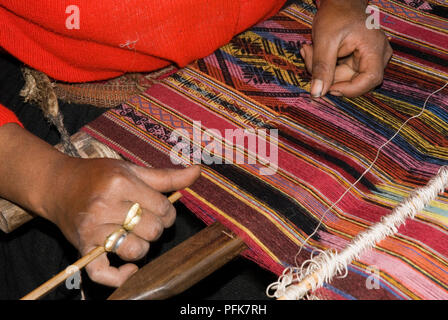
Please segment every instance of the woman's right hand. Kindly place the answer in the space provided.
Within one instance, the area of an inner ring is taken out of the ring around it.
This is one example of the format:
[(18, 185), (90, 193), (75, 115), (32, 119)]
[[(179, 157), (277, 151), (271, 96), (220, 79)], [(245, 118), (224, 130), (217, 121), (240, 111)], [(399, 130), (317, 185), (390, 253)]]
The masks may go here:
[[(162, 193), (176, 191), (189, 186), (200, 176), (200, 170), (198, 166), (190, 167), (186, 169), (162, 169), (144, 168), (125, 161), (109, 159), (85, 159), (65, 158), (65, 163), (60, 166), (60, 173), (57, 183), (57, 190), (44, 206), (46, 216), (58, 226), (68, 240), (84, 255), (98, 246), (104, 245), (106, 238), (121, 227), (126, 217), (128, 211), (134, 203), (139, 203), (142, 209), (142, 218), (117, 249), (116, 254), (126, 261), (135, 261), (144, 257), (149, 250), (150, 242), (157, 240), (165, 228), (169, 227), (174, 223), (176, 214), (175, 208)], [(110, 266), (107, 255), (103, 254), (85, 267), (89, 276), (93, 281), (110, 286), (118, 287), (132, 274), (137, 271), (137, 266), (131, 263), (125, 264), (118, 268)]]
[[(134, 261), (144, 256), (147, 252), (151, 242), (157, 239), (164, 229), (172, 225), (175, 219), (175, 208), (162, 193), (180, 190), (192, 184), (200, 175), (200, 166), (195, 166), (179, 170), (144, 168), (125, 161), (109, 159), (82, 159), (68, 157), (16, 124), (10, 123), (0, 127), (0, 197), (7, 199), (55, 223), (71, 243), (84, 255), (96, 247), (104, 245), (107, 237), (116, 231), (122, 226), (128, 211), (136, 201), (142, 206), (142, 219), (126, 237), (116, 252), (123, 260)], [(110, 286), (118, 287), (132, 274), (137, 270), (137, 266), (131, 263), (125, 264), (118, 268), (110, 266), (107, 255), (103, 254), (85, 267), (87, 272), (93, 281)]]

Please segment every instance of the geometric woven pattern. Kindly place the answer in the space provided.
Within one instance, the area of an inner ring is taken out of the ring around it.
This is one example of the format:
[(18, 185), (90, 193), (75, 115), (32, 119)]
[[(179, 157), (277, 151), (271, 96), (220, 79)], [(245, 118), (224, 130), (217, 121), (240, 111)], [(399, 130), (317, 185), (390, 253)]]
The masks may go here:
[[(182, 140), (182, 135), (194, 140), (182, 160), (185, 164), (194, 162), (209, 146), (210, 141), (222, 141), (222, 149), (247, 160), (243, 163), (203, 163), (203, 175), (192, 188), (184, 191), (182, 200), (196, 215), (207, 223), (218, 220), (240, 236), (250, 248), (243, 254), (278, 275), (286, 267), (295, 264), (295, 256), (303, 241), (312, 233), (323, 214), (370, 165), (381, 145), (390, 138), (405, 120), (421, 111), (425, 99), (448, 80), (448, 21), (440, 16), (444, 9), (440, 2), (426, 2), (415, 8), (402, 1), (370, 1), (381, 8), (382, 25), (390, 37), (394, 55), (385, 73), (383, 84), (371, 93), (352, 99), (330, 96), (316, 100), (310, 99), (309, 90), (310, 80), (299, 52), (301, 44), (311, 40), (311, 23), (315, 8), (310, 1), (294, 5), (236, 37), (226, 46), (167, 77), (143, 94), (108, 112), (84, 128), (86, 132), (114, 148), (136, 164), (158, 167), (175, 167), (169, 154)], [(318, 233), (307, 244), (297, 258), (298, 263), (308, 259), (313, 249), (343, 249), (351, 239), (387, 214), (414, 189), (427, 183), (442, 165), (448, 165), (448, 90), (444, 89), (432, 97), (421, 117), (411, 120), (382, 152), (372, 169), (344, 198), (325, 215)], [(448, 195), (446, 191), (399, 230), (349, 266), (347, 276), (327, 284), (316, 293), (326, 299), (448, 299)], [(249, 144), (251, 133), (267, 132), (266, 141), (276, 142), (278, 159), (274, 174), (262, 175), (260, 170), (269, 164), (258, 159)], [(243, 129), (250, 133), (239, 143), (223, 134), (228, 130)], [(199, 133), (202, 139), (193, 139)]]

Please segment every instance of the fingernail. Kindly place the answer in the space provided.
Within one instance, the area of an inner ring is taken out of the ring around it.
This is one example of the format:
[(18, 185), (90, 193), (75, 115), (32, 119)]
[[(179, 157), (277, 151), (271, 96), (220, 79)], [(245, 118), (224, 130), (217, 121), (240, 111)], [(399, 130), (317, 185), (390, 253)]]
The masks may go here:
[(304, 49), (302, 48), (301, 47), (300, 52), (301, 56), (304, 57)]
[(341, 92), (337, 91), (330, 91), (330, 94), (334, 96), (343, 96), (343, 94)]
[(323, 81), (319, 79), (315, 79), (317, 80), (312, 80), (311, 89), (311, 95), (314, 97), (320, 97), (322, 93), (323, 87)]

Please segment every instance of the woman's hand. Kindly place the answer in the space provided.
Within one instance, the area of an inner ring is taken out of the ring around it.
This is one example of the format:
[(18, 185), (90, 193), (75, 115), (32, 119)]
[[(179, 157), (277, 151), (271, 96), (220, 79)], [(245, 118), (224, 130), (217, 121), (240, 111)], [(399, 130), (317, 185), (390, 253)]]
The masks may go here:
[(307, 70), (312, 74), (311, 95), (315, 97), (321, 97), (328, 93), (338, 96), (354, 97), (359, 96), (371, 90), (381, 84), (385, 68), (392, 54), (392, 50), (384, 33), (379, 29), (367, 29), (366, 24), (367, 16), (365, 12), (367, 1), (363, 0), (321, 0), (321, 4), (313, 22), (312, 36), (314, 45), (304, 45), (301, 50), (301, 54), (304, 59)]
[[(192, 184), (200, 176), (200, 170), (198, 166), (180, 170), (166, 169), (153, 169), (140, 167), (128, 162), (109, 159), (84, 159), (66, 158), (59, 171), (59, 177), (56, 183), (59, 187), (47, 201), (44, 207), (46, 216), (57, 225), (69, 241), (84, 255), (98, 246), (103, 246), (106, 238), (122, 226), (128, 211), (135, 202), (139, 203), (142, 209), (142, 219), (126, 237), (115, 253), (125, 261), (135, 261), (144, 257), (149, 250), (150, 242), (157, 240), (164, 229), (171, 226), (174, 222), (176, 214), (175, 208), (162, 193), (180, 190)], [(86, 270), (90, 278), (94, 281), (105, 285), (118, 287), (137, 270), (137, 266), (130, 263), (117, 268), (110, 266), (106, 253), (87, 265)]]
[[(156, 240), (161, 234), (164, 228), (171, 226), (175, 219), (175, 208), (162, 193), (180, 190), (192, 184), (200, 176), (200, 167), (194, 166), (186, 169), (176, 170), (143, 168), (124, 161), (108, 159), (84, 159), (70, 158), (15, 124), (6, 124), (0, 128), (0, 196), (14, 202), (55, 223), (71, 243), (84, 255), (97, 246), (103, 246), (107, 237), (121, 227), (132, 204), (138, 202), (142, 208), (142, 218), (118, 248), (117, 253), (123, 260), (134, 261), (144, 256), (148, 252), (150, 242)], [(87, 266), (86, 270), (92, 280), (105, 285), (118, 287), (132, 274), (137, 270), (137, 266), (130, 263), (117, 268), (110, 266), (107, 255), (103, 254)]]

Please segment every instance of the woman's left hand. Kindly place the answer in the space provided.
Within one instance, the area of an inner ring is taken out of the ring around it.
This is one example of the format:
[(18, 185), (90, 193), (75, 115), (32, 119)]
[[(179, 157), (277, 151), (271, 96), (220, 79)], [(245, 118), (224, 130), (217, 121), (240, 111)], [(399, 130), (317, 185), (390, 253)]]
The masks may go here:
[(312, 75), (311, 96), (320, 97), (329, 93), (337, 96), (356, 97), (368, 92), (382, 83), (384, 70), (392, 55), (392, 49), (383, 31), (379, 29), (369, 29), (366, 25), (367, 16), (365, 12), (366, 6), (366, 0), (321, 0), (321, 4), (313, 22), (312, 36), (314, 45), (304, 45), (300, 51), (307, 69)]

